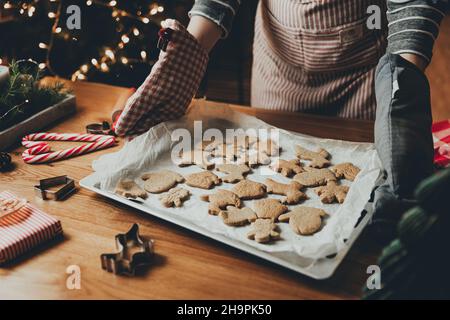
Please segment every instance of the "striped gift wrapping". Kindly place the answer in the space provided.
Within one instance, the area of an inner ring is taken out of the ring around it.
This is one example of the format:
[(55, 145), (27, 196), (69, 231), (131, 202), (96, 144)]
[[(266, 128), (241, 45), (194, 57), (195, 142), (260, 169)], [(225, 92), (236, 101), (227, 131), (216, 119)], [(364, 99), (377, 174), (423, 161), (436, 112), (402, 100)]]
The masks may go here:
[[(12, 260), (23, 254), (33, 248), (62, 234), (63, 230), (60, 221), (53, 217), (45, 213), (31, 204), (28, 203), (20, 209), (10, 214), (0, 217), (0, 265), (4, 263)], [(18, 198), (8, 191), (0, 192), (0, 199), (5, 200)]]
[(436, 166), (441, 168), (450, 166), (450, 120), (445, 120), (433, 124), (432, 129), (435, 154), (434, 161)]

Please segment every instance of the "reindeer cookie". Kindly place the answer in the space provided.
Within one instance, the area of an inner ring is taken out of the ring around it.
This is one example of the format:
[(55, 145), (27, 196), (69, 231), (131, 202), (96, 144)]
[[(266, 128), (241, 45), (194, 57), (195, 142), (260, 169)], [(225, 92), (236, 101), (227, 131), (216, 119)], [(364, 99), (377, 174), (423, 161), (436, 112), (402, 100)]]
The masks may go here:
[(256, 182), (246, 179), (247, 180), (243, 180), (238, 183), (233, 187), (232, 191), (236, 194), (243, 200), (258, 199), (264, 197), (266, 194), (266, 188), (264, 184)]
[(218, 214), (223, 220), (224, 223), (230, 226), (240, 226), (245, 225), (251, 222), (254, 222), (257, 218), (257, 217), (254, 211), (247, 207), (242, 208), (238, 208), (231, 206), (227, 206), (226, 211), (222, 211)]
[(253, 206), (258, 218), (263, 219), (270, 219), (274, 221), (276, 221), (281, 214), (285, 213), (288, 209), (285, 205), (281, 204), (282, 203), (278, 200), (274, 199), (263, 199), (254, 202)]
[(285, 184), (277, 182), (271, 179), (266, 179), (265, 184), (267, 188), (267, 192), (280, 195), (284, 195), (286, 196), (282, 201), (283, 203), (288, 204), (297, 204), (301, 201), (307, 199), (307, 195), (300, 190), (304, 187), (299, 182), (294, 181), (289, 184)]
[(351, 181), (355, 181), (354, 180), (360, 171), (360, 169), (351, 163), (341, 163), (330, 168), (330, 170), (334, 173), (336, 177), (340, 179), (344, 178)]
[(133, 180), (125, 179), (121, 179), (117, 184), (114, 193), (126, 198), (130, 198), (135, 199), (139, 197), (139, 198), (146, 199), (148, 195), (146, 191), (139, 187)]
[(216, 165), (216, 170), (220, 172), (227, 173), (227, 175), (223, 177), (222, 176), (222, 181), (230, 183), (235, 183), (237, 182), (245, 179), (245, 175), (251, 171), (249, 167), (243, 164), (239, 165), (231, 164), (222, 164), (217, 166)]
[(290, 212), (282, 215), (278, 218), (280, 222), (285, 222), (289, 221), (289, 224), (295, 233), (302, 235), (310, 235), (316, 233), (321, 228), (322, 224), (322, 218), (328, 214), (323, 210), (321, 209), (303, 206), (299, 206)]
[(169, 192), (159, 197), (160, 200), (162, 204), (166, 207), (174, 207), (172, 206), (181, 207), (182, 203), (190, 197), (190, 192), (187, 190), (183, 188), (174, 188), (170, 190), (169, 191)]
[(325, 185), (329, 182), (337, 180), (334, 174), (330, 170), (325, 168), (321, 169), (318, 169), (307, 167), (304, 168), (305, 171), (294, 176), (293, 179), (301, 184), (306, 187), (313, 187)]
[(153, 172), (142, 175), (141, 179), (145, 181), (144, 188), (147, 192), (154, 193), (159, 193), (167, 191), (176, 185), (176, 184), (184, 182), (184, 178), (179, 174), (175, 172), (168, 170), (163, 170), (158, 172)]
[(208, 213), (212, 215), (217, 215), (228, 206), (232, 206), (240, 208), (242, 204), (238, 196), (234, 193), (228, 190), (224, 190), (222, 189), (213, 194), (205, 195), (201, 196), (201, 200), (209, 202), (209, 206)]
[(205, 189), (210, 189), (216, 185), (220, 184), (221, 183), (221, 179), (219, 178), (213, 173), (209, 171), (202, 171), (204, 172), (195, 173), (191, 174), (186, 177), (186, 184), (192, 187), (200, 188)]
[(301, 165), (300, 160), (296, 159), (292, 160), (287, 160), (279, 159), (271, 166), (273, 170), (280, 173), (284, 176), (287, 177), (291, 177), (292, 175), (304, 172), (304, 170)]
[(258, 219), (252, 223), (252, 229), (247, 235), (248, 239), (254, 240), (259, 243), (266, 243), (279, 238), (281, 234), (277, 230), (277, 226), (272, 220), (266, 219)]
[(329, 165), (330, 165), (330, 160), (329, 162), (330, 155), (326, 150), (321, 148), (316, 152), (311, 151), (298, 145), (295, 148), (296, 154), (299, 159), (308, 160), (310, 161), (309, 166), (315, 168), (323, 168)]
[(317, 195), (319, 195), (322, 202), (328, 204), (332, 203), (336, 201), (339, 203), (343, 203), (349, 190), (349, 186), (339, 185), (334, 181), (329, 181), (326, 186), (323, 186), (315, 188), (314, 190)]
[(206, 151), (200, 150), (191, 150), (193, 151), (182, 152), (179, 159), (178, 160), (178, 166), (181, 167), (196, 165), (203, 169), (208, 170), (214, 168), (214, 163), (210, 161), (209, 156), (210, 158), (210, 153)]

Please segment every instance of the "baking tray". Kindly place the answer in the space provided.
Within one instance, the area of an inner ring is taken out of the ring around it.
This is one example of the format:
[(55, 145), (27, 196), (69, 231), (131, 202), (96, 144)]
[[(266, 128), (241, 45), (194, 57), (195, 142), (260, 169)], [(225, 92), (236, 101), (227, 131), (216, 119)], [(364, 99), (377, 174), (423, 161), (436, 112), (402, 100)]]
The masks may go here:
[(240, 250), (291, 270), (318, 280), (330, 278), (343, 260), (351, 247), (371, 218), (373, 212), (371, 203), (367, 204), (358, 222), (345, 245), (336, 255), (330, 257), (317, 260), (302, 257), (295, 253), (288, 252), (276, 253), (264, 252), (242, 242), (214, 232), (199, 226), (174, 214), (155, 208), (150, 208), (117, 195), (113, 193), (99, 188), (99, 184), (94, 176), (90, 175), (80, 181), (80, 186), (111, 199), (151, 215), (172, 223)]

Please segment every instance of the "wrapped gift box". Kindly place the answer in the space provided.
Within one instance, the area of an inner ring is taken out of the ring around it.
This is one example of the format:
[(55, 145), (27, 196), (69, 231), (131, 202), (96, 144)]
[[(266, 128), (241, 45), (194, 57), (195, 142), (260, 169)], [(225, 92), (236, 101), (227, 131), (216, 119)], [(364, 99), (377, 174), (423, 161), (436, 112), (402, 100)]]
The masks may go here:
[[(62, 227), (60, 221), (53, 217), (45, 213), (30, 203), (26, 203), (16, 211), (12, 213), (0, 216), (0, 265), (14, 259), (35, 247), (50, 240), (62, 235)], [(0, 200), (20, 199), (9, 192), (5, 191), (0, 193)]]

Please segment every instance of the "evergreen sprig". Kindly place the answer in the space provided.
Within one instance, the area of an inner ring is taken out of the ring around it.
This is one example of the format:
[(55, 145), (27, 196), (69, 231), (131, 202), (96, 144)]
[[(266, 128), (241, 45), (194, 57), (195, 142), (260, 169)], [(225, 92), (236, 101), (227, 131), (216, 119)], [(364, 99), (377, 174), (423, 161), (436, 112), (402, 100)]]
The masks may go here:
[(51, 85), (44, 85), (40, 84), (41, 76), (41, 72), (37, 69), (36, 73), (20, 67), (18, 63), (13, 61), (10, 66), (10, 74), (8, 80), (4, 83), (0, 85), (0, 131), (12, 126), (45, 109), (63, 100), (67, 95), (68, 91), (65, 89), (63, 84), (58, 82)]

